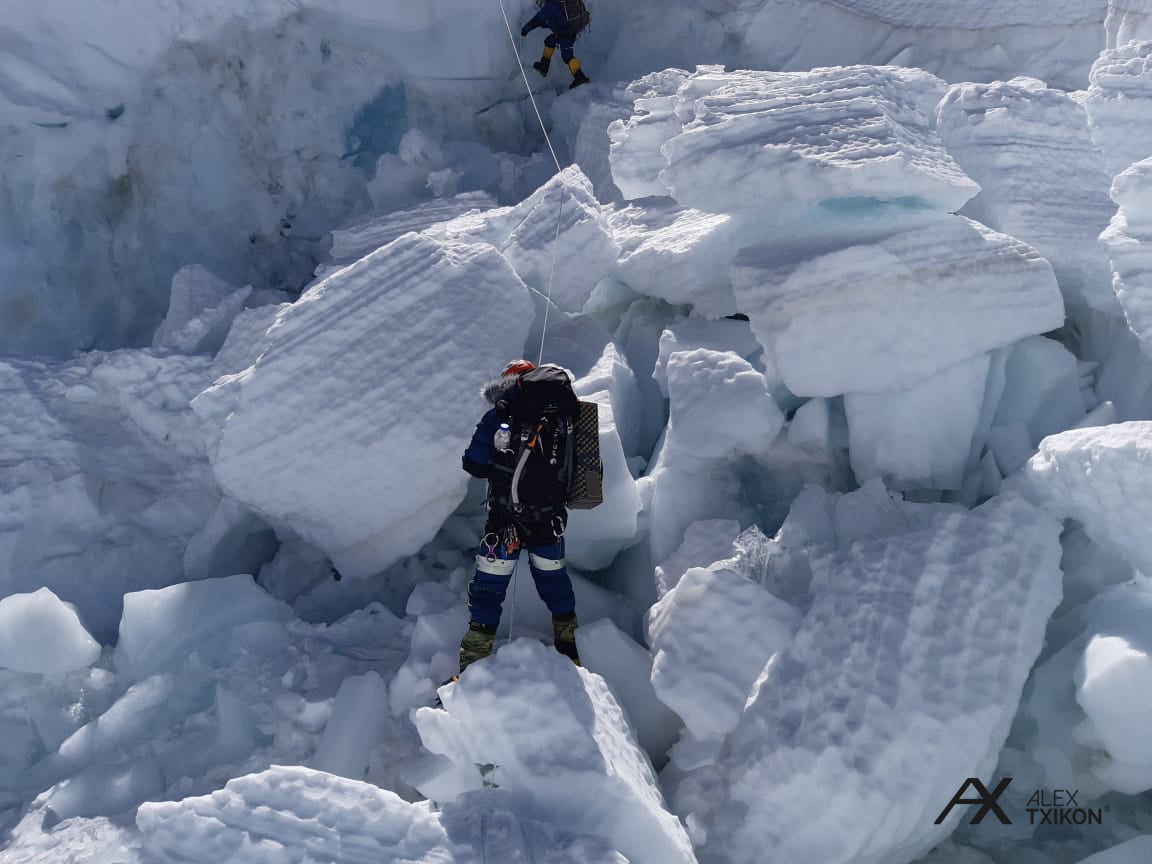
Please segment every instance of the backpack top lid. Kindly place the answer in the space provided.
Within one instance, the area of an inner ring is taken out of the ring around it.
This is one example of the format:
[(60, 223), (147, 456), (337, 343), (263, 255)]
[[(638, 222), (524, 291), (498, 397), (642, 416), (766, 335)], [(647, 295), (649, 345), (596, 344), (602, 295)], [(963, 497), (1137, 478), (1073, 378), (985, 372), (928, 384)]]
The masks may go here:
[(518, 419), (531, 421), (544, 417), (557, 415), (574, 417), (578, 410), (578, 400), (572, 388), (572, 381), (567, 371), (557, 365), (545, 364), (520, 375), (516, 384), (516, 394), (511, 406), (513, 416)]

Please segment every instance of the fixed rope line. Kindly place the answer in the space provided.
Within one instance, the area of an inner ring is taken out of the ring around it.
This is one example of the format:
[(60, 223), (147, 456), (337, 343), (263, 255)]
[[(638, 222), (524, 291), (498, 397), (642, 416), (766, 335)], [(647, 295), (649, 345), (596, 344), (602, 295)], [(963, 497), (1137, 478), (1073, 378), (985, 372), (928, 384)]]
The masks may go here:
[[(530, 84), (503, 0), (498, 0), (510, 42), (516, 57), (521, 76), (558, 174), (563, 170), (544, 123)], [(562, 222), (562, 213), (566, 191), (563, 181), (560, 182), (560, 198), (547, 293), (545, 311), (538, 357), (538, 365), (543, 364), (543, 353), (549, 319), (552, 291), (556, 268), (559, 238)]]

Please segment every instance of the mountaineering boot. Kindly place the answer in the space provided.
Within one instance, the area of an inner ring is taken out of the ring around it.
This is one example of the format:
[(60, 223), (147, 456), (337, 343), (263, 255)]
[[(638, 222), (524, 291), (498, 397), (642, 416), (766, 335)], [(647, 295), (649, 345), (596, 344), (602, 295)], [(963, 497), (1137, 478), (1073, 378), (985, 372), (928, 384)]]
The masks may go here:
[(568, 89), (573, 89), (583, 84), (591, 82), (583, 71), (578, 58), (573, 58), (568, 64), (573, 76), (573, 80)]
[(551, 59), (555, 50), (546, 46), (543, 51), (542, 59), (533, 64), (533, 68), (542, 76), (546, 78), (549, 73)]
[(491, 655), (494, 647), (496, 628), (489, 627), (475, 622), (470, 622), (469, 627), (461, 643), (459, 661), (461, 674), (472, 663)]
[(554, 640), (554, 647), (562, 654), (570, 658), (576, 665), (580, 665), (575, 636), (577, 625), (577, 615), (573, 614), (565, 616), (553, 616)]

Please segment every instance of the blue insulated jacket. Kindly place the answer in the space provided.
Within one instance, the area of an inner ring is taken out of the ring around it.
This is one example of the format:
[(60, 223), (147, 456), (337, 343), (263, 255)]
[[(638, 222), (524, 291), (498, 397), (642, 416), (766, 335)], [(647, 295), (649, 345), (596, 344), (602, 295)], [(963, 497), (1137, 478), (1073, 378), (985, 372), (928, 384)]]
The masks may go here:
[(463, 469), (472, 476), (486, 479), (489, 475), (489, 468), (494, 447), (494, 437), (502, 422), (507, 422), (508, 408), (516, 397), (515, 377), (509, 379), (493, 382), (483, 389), (485, 398), (494, 406), (483, 415), (463, 456)]
[(586, 22), (579, 19), (573, 22), (569, 21), (562, 4), (559, 0), (547, 0), (536, 14), (523, 28), (522, 33), (526, 33), (541, 27), (546, 28), (558, 34), (567, 33), (574, 36), (576, 32), (582, 29)]

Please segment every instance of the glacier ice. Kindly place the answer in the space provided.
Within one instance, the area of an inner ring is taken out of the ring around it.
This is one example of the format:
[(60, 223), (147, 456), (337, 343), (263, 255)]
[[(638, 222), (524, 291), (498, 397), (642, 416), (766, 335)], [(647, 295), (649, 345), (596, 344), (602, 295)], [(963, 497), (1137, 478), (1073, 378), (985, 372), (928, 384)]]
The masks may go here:
[(848, 393), (874, 393), (906, 388), (957, 363), (1025, 337), (1060, 327), (1064, 320), (1064, 306), (1050, 264), (1031, 247), (962, 217), (947, 217), (867, 245), (853, 246), (805, 260), (781, 263), (774, 247), (752, 247), (741, 252), (732, 270), (738, 305), (750, 318), (753, 331), (771, 355), (785, 384), (796, 395), (833, 396)]
[(229, 628), (255, 621), (281, 621), (293, 618), (290, 608), (263, 592), (246, 574), (179, 584), (162, 589), (135, 592), (125, 595), (119, 637), (114, 654), (118, 670), (137, 679), (151, 675), (195, 649), (198, 644)]
[(11, 594), (0, 599), (0, 667), (24, 673), (57, 674), (87, 667), (100, 657), (100, 646), (88, 633), (73, 607), (63, 602), (46, 587), (29, 594)]
[[(655, 76), (654, 89), (664, 98), (637, 98), (637, 109), (646, 112), (652, 102), (655, 115), (669, 120), (650, 120), (643, 114), (612, 126), (614, 178), (628, 199), (643, 194), (669, 194), (682, 204), (714, 213), (838, 199), (912, 199), (943, 212), (960, 208), (979, 188), (961, 171), (942, 146), (933, 129), (932, 111), (946, 89), (942, 81), (918, 70), (846, 66), (803, 73), (733, 72), (709, 68), (678, 81), (665, 72)], [(643, 172), (656, 180), (636, 187), (614, 171), (618, 152), (630, 154), (631, 161), (645, 161)], [(642, 144), (628, 142), (634, 126)]]
[(1115, 209), (1107, 197), (1108, 178), (1101, 153), (1091, 137), (1084, 108), (1065, 93), (1028, 77), (1005, 82), (955, 85), (937, 107), (939, 135), (962, 169), (982, 187), (980, 193), (964, 207), (963, 214), (1036, 247), (1053, 265), (1068, 305), (1089, 305), (1109, 312), (1116, 306), (1106, 256), (1095, 239), (1107, 225)]
[(632, 728), (603, 679), (573, 665), (567, 658), (531, 639), (519, 639), (500, 649), (490, 658), (469, 667), (457, 683), (441, 689), (445, 710), (418, 708), (413, 718), (425, 747), (461, 765), (490, 766), (491, 782), (507, 791), (521, 813), (575, 832), (602, 836), (636, 864), (690, 862), (695, 860), (685, 829), (666, 809), (652, 766), (635, 740)]
[(850, 462), (855, 476), (861, 483), (873, 478), (882, 478), (888, 488), (902, 490), (924, 489), (960, 490), (981, 414), (990, 364), (989, 354), (983, 354), (950, 367), (906, 389), (888, 393), (849, 393), (843, 398), (849, 433)]
[[(832, 862), (910, 862), (944, 839), (947, 829), (932, 825), (939, 804), (955, 794), (955, 777), (988, 776), (995, 766), (1030, 669), (1042, 647), (1045, 624), (1060, 597), (1059, 523), (1017, 496), (1002, 496), (971, 512), (939, 505), (919, 505), (914, 524), (858, 539), (845, 554), (813, 559), (813, 600), (793, 641), (763, 671), (718, 763), (689, 776), (680, 786), (673, 806), (696, 821), (706, 838), (700, 857), (731, 862), (760, 862), (764, 847), (787, 859)], [(972, 618), (954, 614), (957, 608), (967, 609)]]
[(251, 292), (251, 286), (236, 288), (221, 280), (204, 268), (194, 264), (180, 269), (173, 277), (168, 312), (152, 338), (152, 348), (159, 350), (185, 354), (207, 353), (214, 354), (223, 344), (234, 319), (243, 307)]
[(459, 468), (459, 458), (483, 409), (477, 394), (482, 383), (522, 352), (532, 310), (523, 284), (491, 246), (438, 241), (423, 235), (409, 234), (316, 285), (297, 303), (283, 308), (265, 334), (265, 347), (251, 368), (225, 378), (196, 398), (194, 408), (205, 416), (224, 420), (210, 449), (214, 473), (229, 495), (324, 550), (347, 576), (375, 574), (425, 545), (464, 496), (467, 478)]
[(693, 567), (648, 612), (648, 638), (653, 655), (652, 685), (660, 699), (682, 718), (687, 728), (697, 740), (722, 737), (733, 730), (740, 721), (749, 692), (771, 657), (790, 643), (801, 619), (797, 611), (724, 561), (705, 567)]
[(1110, 426), (1073, 430), (1050, 436), (1040, 443), (1039, 451), (1022, 470), (1021, 489), (1060, 518), (1074, 518), (1083, 524), (1088, 535), (1098, 543), (1123, 555), (1141, 571), (1152, 572), (1152, 547), (1146, 527), (1152, 515), (1148, 511), (1152, 497), (1148, 452), (1152, 445), (1152, 422), (1127, 422)]

